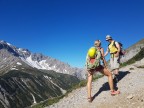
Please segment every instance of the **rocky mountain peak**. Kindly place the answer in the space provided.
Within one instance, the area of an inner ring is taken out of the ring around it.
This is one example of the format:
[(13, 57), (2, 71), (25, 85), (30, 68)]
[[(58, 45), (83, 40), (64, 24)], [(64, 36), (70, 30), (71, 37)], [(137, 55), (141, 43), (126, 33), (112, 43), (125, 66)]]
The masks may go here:
[(45, 60), (49, 57), (44, 56), (42, 53), (35, 53), (31, 55), (33, 61), (38, 61), (39, 62), (43, 60)]
[[(0, 60), (0, 65), (1, 63), (3, 67), (4, 66), (3, 63), (7, 64), (7, 66), (11, 65), (10, 67), (12, 67), (12, 66), (10, 62), (9, 59), (5, 60), (7, 58), (5, 57), (1, 57), (4, 55), (8, 55), (7, 59), (8, 58), (11, 58), (11, 60), (16, 61), (11, 63), (17, 64), (14, 62), (17, 62), (18, 61), (22, 63), (22, 64), (26, 64), (34, 68), (48, 70), (53, 70), (59, 73), (62, 73), (71, 75), (76, 76), (80, 79), (84, 79), (85, 77), (85, 71), (81, 69), (76, 68), (78, 69), (72, 67), (68, 64), (60, 61), (56, 59), (46, 56), (41, 53), (33, 53), (29, 51), (30, 50), (24, 48), (20, 48), (16, 47), (9, 43), (5, 41), (0, 41), (0, 55), (1, 53), (0, 57), (2, 60), (1, 62)], [(5, 62), (2, 62), (3, 61)]]

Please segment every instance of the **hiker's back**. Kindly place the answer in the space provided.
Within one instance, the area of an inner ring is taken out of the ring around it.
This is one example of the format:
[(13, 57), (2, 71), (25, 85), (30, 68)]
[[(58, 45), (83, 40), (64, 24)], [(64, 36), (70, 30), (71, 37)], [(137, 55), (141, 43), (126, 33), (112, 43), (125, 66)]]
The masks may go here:
[[(100, 49), (95, 47), (91, 47), (88, 51), (87, 57), (86, 60), (86, 64), (87, 70), (95, 69), (100, 65), (101, 53)], [(91, 51), (92, 50), (94, 51)]]

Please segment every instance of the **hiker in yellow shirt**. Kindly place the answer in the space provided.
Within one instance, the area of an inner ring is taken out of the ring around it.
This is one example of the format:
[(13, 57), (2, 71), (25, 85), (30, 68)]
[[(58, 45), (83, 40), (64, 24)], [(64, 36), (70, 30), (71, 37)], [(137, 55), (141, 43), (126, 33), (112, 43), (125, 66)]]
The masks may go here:
[(106, 41), (110, 42), (109, 43), (107, 50), (104, 56), (106, 56), (109, 52), (110, 54), (110, 68), (112, 72), (113, 70), (113, 74), (118, 75), (119, 73), (118, 74), (119, 70), (120, 62), (119, 63), (120, 54), (119, 56), (120, 50), (120, 45), (118, 44), (119, 43), (114, 40), (113, 41), (112, 37), (109, 35), (106, 36)]

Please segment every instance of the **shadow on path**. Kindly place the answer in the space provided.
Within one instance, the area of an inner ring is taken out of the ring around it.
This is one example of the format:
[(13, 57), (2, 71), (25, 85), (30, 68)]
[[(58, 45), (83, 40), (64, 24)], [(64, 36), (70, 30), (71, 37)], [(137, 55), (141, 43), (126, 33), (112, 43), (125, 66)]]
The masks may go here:
[[(117, 84), (120, 80), (124, 78), (127, 74), (131, 74), (130, 73), (129, 71), (120, 71), (118, 76), (115, 78), (114, 79), (114, 89), (117, 90), (118, 89)], [(105, 91), (110, 90), (108, 82), (107, 82), (105, 83), (104, 83), (97, 93), (93, 96), (93, 100), (103, 91)]]

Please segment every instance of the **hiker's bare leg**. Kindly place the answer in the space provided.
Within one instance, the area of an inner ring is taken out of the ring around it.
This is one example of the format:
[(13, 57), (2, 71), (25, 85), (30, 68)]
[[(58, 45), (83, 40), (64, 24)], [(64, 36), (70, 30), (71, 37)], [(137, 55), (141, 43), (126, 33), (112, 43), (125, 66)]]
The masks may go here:
[(113, 82), (112, 74), (108, 69), (104, 68), (103, 67), (102, 72), (103, 74), (107, 76), (108, 76), (108, 81), (110, 88), (111, 91), (114, 91), (114, 87)]
[(91, 98), (91, 92), (92, 80), (93, 75), (89, 70), (88, 75), (87, 88), (88, 92), (87, 90), (88, 94), (88, 98)]

